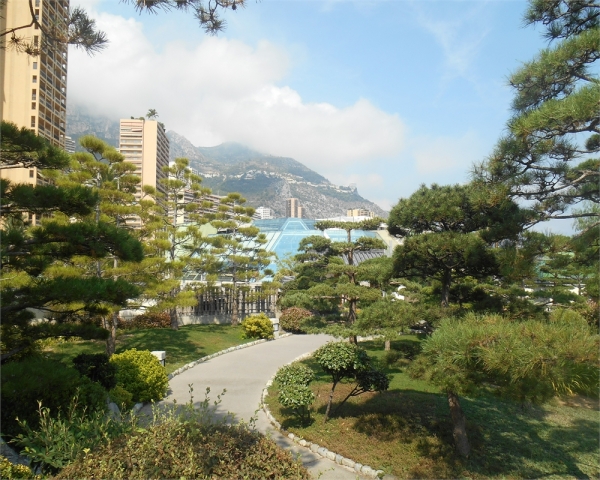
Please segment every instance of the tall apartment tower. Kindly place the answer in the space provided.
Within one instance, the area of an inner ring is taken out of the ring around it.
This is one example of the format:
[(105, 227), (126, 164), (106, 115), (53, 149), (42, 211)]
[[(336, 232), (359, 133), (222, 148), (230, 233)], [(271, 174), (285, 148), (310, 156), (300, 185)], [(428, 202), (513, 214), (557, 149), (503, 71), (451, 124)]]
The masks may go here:
[(160, 192), (164, 193), (164, 189), (160, 180), (168, 176), (161, 170), (169, 164), (169, 142), (163, 126), (157, 121), (141, 119), (120, 119), (119, 151), (124, 155), (127, 162), (133, 163), (137, 167), (135, 174), (141, 177), (141, 185), (149, 185), (154, 187)]
[(298, 198), (288, 198), (286, 201), (286, 217), (291, 218), (305, 218), (304, 208), (300, 206)]
[[(2, 86), (0, 93), (0, 116), (2, 120), (13, 122), (19, 126), (29, 128), (37, 134), (48, 139), (52, 144), (64, 148), (65, 143), (67, 68), (67, 45), (57, 45), (52, 49), (34, 57), (10, 48), (3, 48), (8, 38), (4, 37), (0, 40), (0, 79)], [(55, 25), (66, 32), (66, 24), (64, 20), (68, 16), (69, 0), (32, 0), (35, 14), (43, 26)], [(28, 0), (10, 0), (5, 2), (0, 2), (0, 31), (32, 23)], [(36, 169), (22, 169), (5, 170), (1, 175), (17, 183), (37, 184), (39, 179)], [(29, 42), (41, 44), (41, 34), (36, 24), (18, 30), (17, 34)]]

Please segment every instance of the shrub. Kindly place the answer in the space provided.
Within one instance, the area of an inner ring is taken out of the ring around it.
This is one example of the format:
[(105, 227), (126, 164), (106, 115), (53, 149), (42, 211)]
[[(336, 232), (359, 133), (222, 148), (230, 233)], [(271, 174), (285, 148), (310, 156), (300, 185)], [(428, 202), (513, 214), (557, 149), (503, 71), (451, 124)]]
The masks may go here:
[(394, 350), (398, 352), (402, 358), (409, 360), (414, 360), (422, 351), (422, 347), (421, 342), (406, 341), (394, 344)]
[(33, 471), (28, 467), (24, 465), (11, 463), (6, 457), (0, 455), (0, 477), (4, 480), (13, 480), (26, 479), (41, 480), (42, 477), (39, 475), (34, 475)]
[(401, 353), (399, 351), (395, 350), (390, 350), (385, 352), (382, 360), (385, 366), (389, 367), (395, 364), (402, 358), (403, 358)]
[(133, 399), (133, 395), (123, 387), (118, 385), (111, 390), (109, 392), (110, 399), (122, 409), (124, 408), (126, 410), (132, 408), (134, 404)]
[(302, 385), (306, 386), (314, 379), (314, 371), (306, 365), (296, 362), (289, 365), (283, 366), (277, 373), (274, 379), (281, 387), (292, 385)]
[(143, 480), (150, 478), (220, 478), (309, 479), (309, 474), (299, 461), (293, 458), (290, 453), (280, 448), (270, 439), (244, 425), (227, 425), (226, 420), (215, 414), (218, 402), (213, 405), (207, 398), (198, 405), (191, 401), (179, 412), (176, 407), (155, 409), (153, 423), (146, 428), (137, 428), (127, 436), (122, 436), (76, 460), (59, 474), (55, 479), (86, 478), (99, 478)]
[(139, 329), (162, 328), (171, 328), (171, 320), (169, 314), (166, 312), (147, 312), (145, 313), (134, 317), (130, 320), (124, 320), (119, 317), (118, 327), (122, 329)]
[(106, 390), (110, 390), (116, 386), (116, 368), (114, 364), (109, 363), (109, 357), (105, 354), (87, 354), (83, 353), (78, 355), (72, 360), (75, 367), (80, 374), (87, 377), (103, 386)]
[(312, 391), (307, 385), (295, 384), (289, 384), (281, 388), (278, 397), (278, 399), (282, 406), (291, 409), (302, 425), (310, 421), (310, 408), (315, 399), (314, 393)]
[(270, 339), (274, 338), (273, 325), (270, 319), (263, 313), (250, 316), (244, 319), (241, 325), (243, 332), (244, 338), (251, 338)]
[(33, 429), (39, 423), (38, 400), (55, 416), (61, 408), (66, 408), (79, 389), (79, 405), (91, 412), (106, 407), (106, 392), (100, 385), (93, 382), (88, 378), (80, 376), (76, 370), (61, 363), (39, 357), (35, 357), (19, 362), (12, 362), (2, 366), (1, 373), (1, 407), (2, 434), (14, 435), (23, 431), (17, 423), (16, 417), (27, 422)]
[(166, 394), (168, 383), (168, 378), (164, 368), (156, 357), (149, 350), (143, 350), (131, 349), (122, 353), (112, 355), (110, 362), (117, 366), (116, 376), (118, 385), (124, 388), (132, 394), (134, 402), (145, 402), (162, 399)]
[(303, 321), (313, 316), (313, 315), (309, 310), (298, 307), (292, 307), (283, 311), (279, 320), (281, 328), (287, 332), (296, 333), (307, 333), (303, 328)]
[(70, 402), (65, 412), (60, 412), (56, 417), (50, 416), (50, 410), (40, 403), (38, 411), (39, 419), (39, 426), (33, 428), (24, 421), (19, 422), (23, 432), (15, 437), (12, 442), (23, 448), (22, 453), (31, 459), (32, 466), (41, 468), (43, 474), (55, 474), (72, 462), (79, 456), (120, 435), (133, 429), (134, 423), (117, 422), (112, 420), (101, 411), (88, 412), (78, 404), (77, 394)]

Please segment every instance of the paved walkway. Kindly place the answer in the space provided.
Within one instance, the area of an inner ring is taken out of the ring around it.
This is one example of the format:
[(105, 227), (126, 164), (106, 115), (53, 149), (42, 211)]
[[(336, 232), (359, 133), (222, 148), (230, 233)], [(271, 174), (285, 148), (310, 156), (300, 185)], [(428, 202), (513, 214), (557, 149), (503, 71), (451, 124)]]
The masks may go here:
[(330, 460), (322, 458), (305, 448), (299, 447), (272, 427), (263, 411), (259, 410), (262, 391), (267, 381), (283, 365), (306, 353), (313, 351), (334, 338), (326, 335), (294, 335), (242, 349), (217, 357), (193, 367), (171, 379), (169, 383), (170, 391), (164, 402), (172, 402), (175, 398), (178, 404), (189, 402), (189, 384), (193, 384), (195, 403), (203, 400), (206, 387), (211, 389), (210, 397), (213, 401), (223, 389), (227, 390), (217, 411), (224, 414), (229, 411), (236, 414), (236, 419), (248, 421), (253, 415), (257, 417), (256, 426), (258, 430), (269, 436), (281, 446), (299, 455), (302, 461), (314, 477), (323, 480), (352, 479), (363, 478)]

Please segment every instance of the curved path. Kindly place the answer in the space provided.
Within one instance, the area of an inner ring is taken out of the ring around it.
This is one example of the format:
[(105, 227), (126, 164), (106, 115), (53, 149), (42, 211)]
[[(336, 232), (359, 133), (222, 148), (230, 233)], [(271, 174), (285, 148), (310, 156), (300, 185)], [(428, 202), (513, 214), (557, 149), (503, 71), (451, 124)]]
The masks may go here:
[(299, 447), (273, 427), (260, 407), (261, 393), (267, 382), (281, 366), (292, 361), (301, 355), (313, 351), (334, 338), (326, 335), (294, 335), (231, 352), (214, 358), (187, 370), (171, 379), (169, 383), (170, 391), (164, 402), (176, 400), (179, 405), (190, 401), (189, 384), (193, 384), (195, 404), (203, 400), (206, 387), (211, 389), (210, 397), (212, 402), (225, 388), (227, 390), (216, 413), (233, 412), (238, 420), (248, 421), (253, 416), (257, 417), (256, 426), (259, 431), (270, 436), (277, 444), (299, 455), (301, 460), (315, 478), (325, 480), (362, 478), (334, 462), (317, 455), (305, 448)]

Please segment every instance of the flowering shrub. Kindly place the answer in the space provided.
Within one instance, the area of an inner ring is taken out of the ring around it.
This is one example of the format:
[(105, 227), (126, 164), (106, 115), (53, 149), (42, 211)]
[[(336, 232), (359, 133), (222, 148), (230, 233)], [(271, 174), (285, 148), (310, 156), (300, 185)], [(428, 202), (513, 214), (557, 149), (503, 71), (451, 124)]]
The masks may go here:
[(294, 333), (307, 333), (302, 329), (302, 324), (304, 320), (313, 316), (313, 315), (310, 311), (303, 308), (297, 307), (292, 307), (283, 311), (279, 320), (281, 328), (287, 332)]
[(152, 312), (148, 312), (141, 315), (136, 316), (131, 319), (126, 321), (121, 318), (118, 321), (118, 327), (122, 329), (138, 329), (161, 328), (170, 328), (171, 324), (171, 320), (169, 314), (166, 312), (156, 313)]

